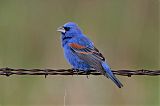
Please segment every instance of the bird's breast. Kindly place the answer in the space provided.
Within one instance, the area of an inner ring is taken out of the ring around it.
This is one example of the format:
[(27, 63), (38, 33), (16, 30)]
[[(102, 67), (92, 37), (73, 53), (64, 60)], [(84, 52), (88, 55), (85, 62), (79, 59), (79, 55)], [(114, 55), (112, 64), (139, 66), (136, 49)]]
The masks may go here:
[(75, 65), (76, 62), (80, 61), (78, 57), (69, 47), (65, 47), (64, 50), (64, 55), (67, 60), (70, 64)]
[(85, 61), (80, 59), (76, 54), (75, 52), (74, 54), (74, 50), (73, 52), (70, 47), (65, 46), (64, 49), (64, 55), (67, 61), (76, 69), (85, 70), (89, 70), (91, 68), (90, 65), (88, 65)]

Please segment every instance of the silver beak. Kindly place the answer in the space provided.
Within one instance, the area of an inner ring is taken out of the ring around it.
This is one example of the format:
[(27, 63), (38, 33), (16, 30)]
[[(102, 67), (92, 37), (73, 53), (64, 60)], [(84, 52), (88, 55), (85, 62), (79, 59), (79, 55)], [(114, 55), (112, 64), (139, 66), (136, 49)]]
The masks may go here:
[(64, 28), (62, 27), (57, 28), (57, 31), (60, 32), (65, 33), (66, 32)]

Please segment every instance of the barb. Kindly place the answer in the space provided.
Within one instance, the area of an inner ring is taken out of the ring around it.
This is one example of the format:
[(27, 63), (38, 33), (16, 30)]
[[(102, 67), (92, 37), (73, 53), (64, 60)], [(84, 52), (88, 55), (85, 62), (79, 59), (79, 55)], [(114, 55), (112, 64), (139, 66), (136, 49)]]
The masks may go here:
[[(89, 70), (87, 73), (82, 70), (66, 69), (24, 69), (18, 68), (20, 69), (6, 68), (0, 68), (0, 75), (8, 76), (15, 75), (45, 75), (45, 79), (47, 75), (101, 75), (101, 73), (100, 73), (95, 70)], [(113, 70), (113, 73), (117, 75), (132, 77), (130, 76), (134, 75), (142, 75), (155, 76), (160, 75), (160, 70), (146, 70), (143, 69), (139, 70), (116, 70), (118, 71)]]

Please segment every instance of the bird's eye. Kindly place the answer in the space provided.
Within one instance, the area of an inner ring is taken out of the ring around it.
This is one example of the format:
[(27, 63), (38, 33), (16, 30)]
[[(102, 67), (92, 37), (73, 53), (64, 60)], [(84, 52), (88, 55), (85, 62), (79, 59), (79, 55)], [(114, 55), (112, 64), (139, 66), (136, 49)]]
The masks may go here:
[(70, 27), (64, 27), (65, 30), (68, 31), (70, 30)]

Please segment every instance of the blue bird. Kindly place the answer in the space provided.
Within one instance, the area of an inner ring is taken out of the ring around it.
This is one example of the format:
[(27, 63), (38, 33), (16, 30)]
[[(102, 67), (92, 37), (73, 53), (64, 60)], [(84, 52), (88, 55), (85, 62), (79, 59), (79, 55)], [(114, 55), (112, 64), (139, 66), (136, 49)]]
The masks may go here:
[(64, 50), (64, 54), (67, 61), (72, 65), (73, 69), (83, 70), (87, 72), (88, 70), (93, 69), (97, 70), (98, 71), (102, 74), (108, 78), (110, 78), (120, 89), (123, 85), (122, 84), (115, 76), (112, 72), (110, 68), (106, 62), (105, 63), (105, 59), (103, 56), (99, 51), (94, 45), (92, 41), (87, 37), (83, 34), (81, 30), (76, 23), (72, 22), (69, 22), (63, 25), (63, 26), (58, 28), (57, 31), (61, 32), (61, 36), (62, 46)]

